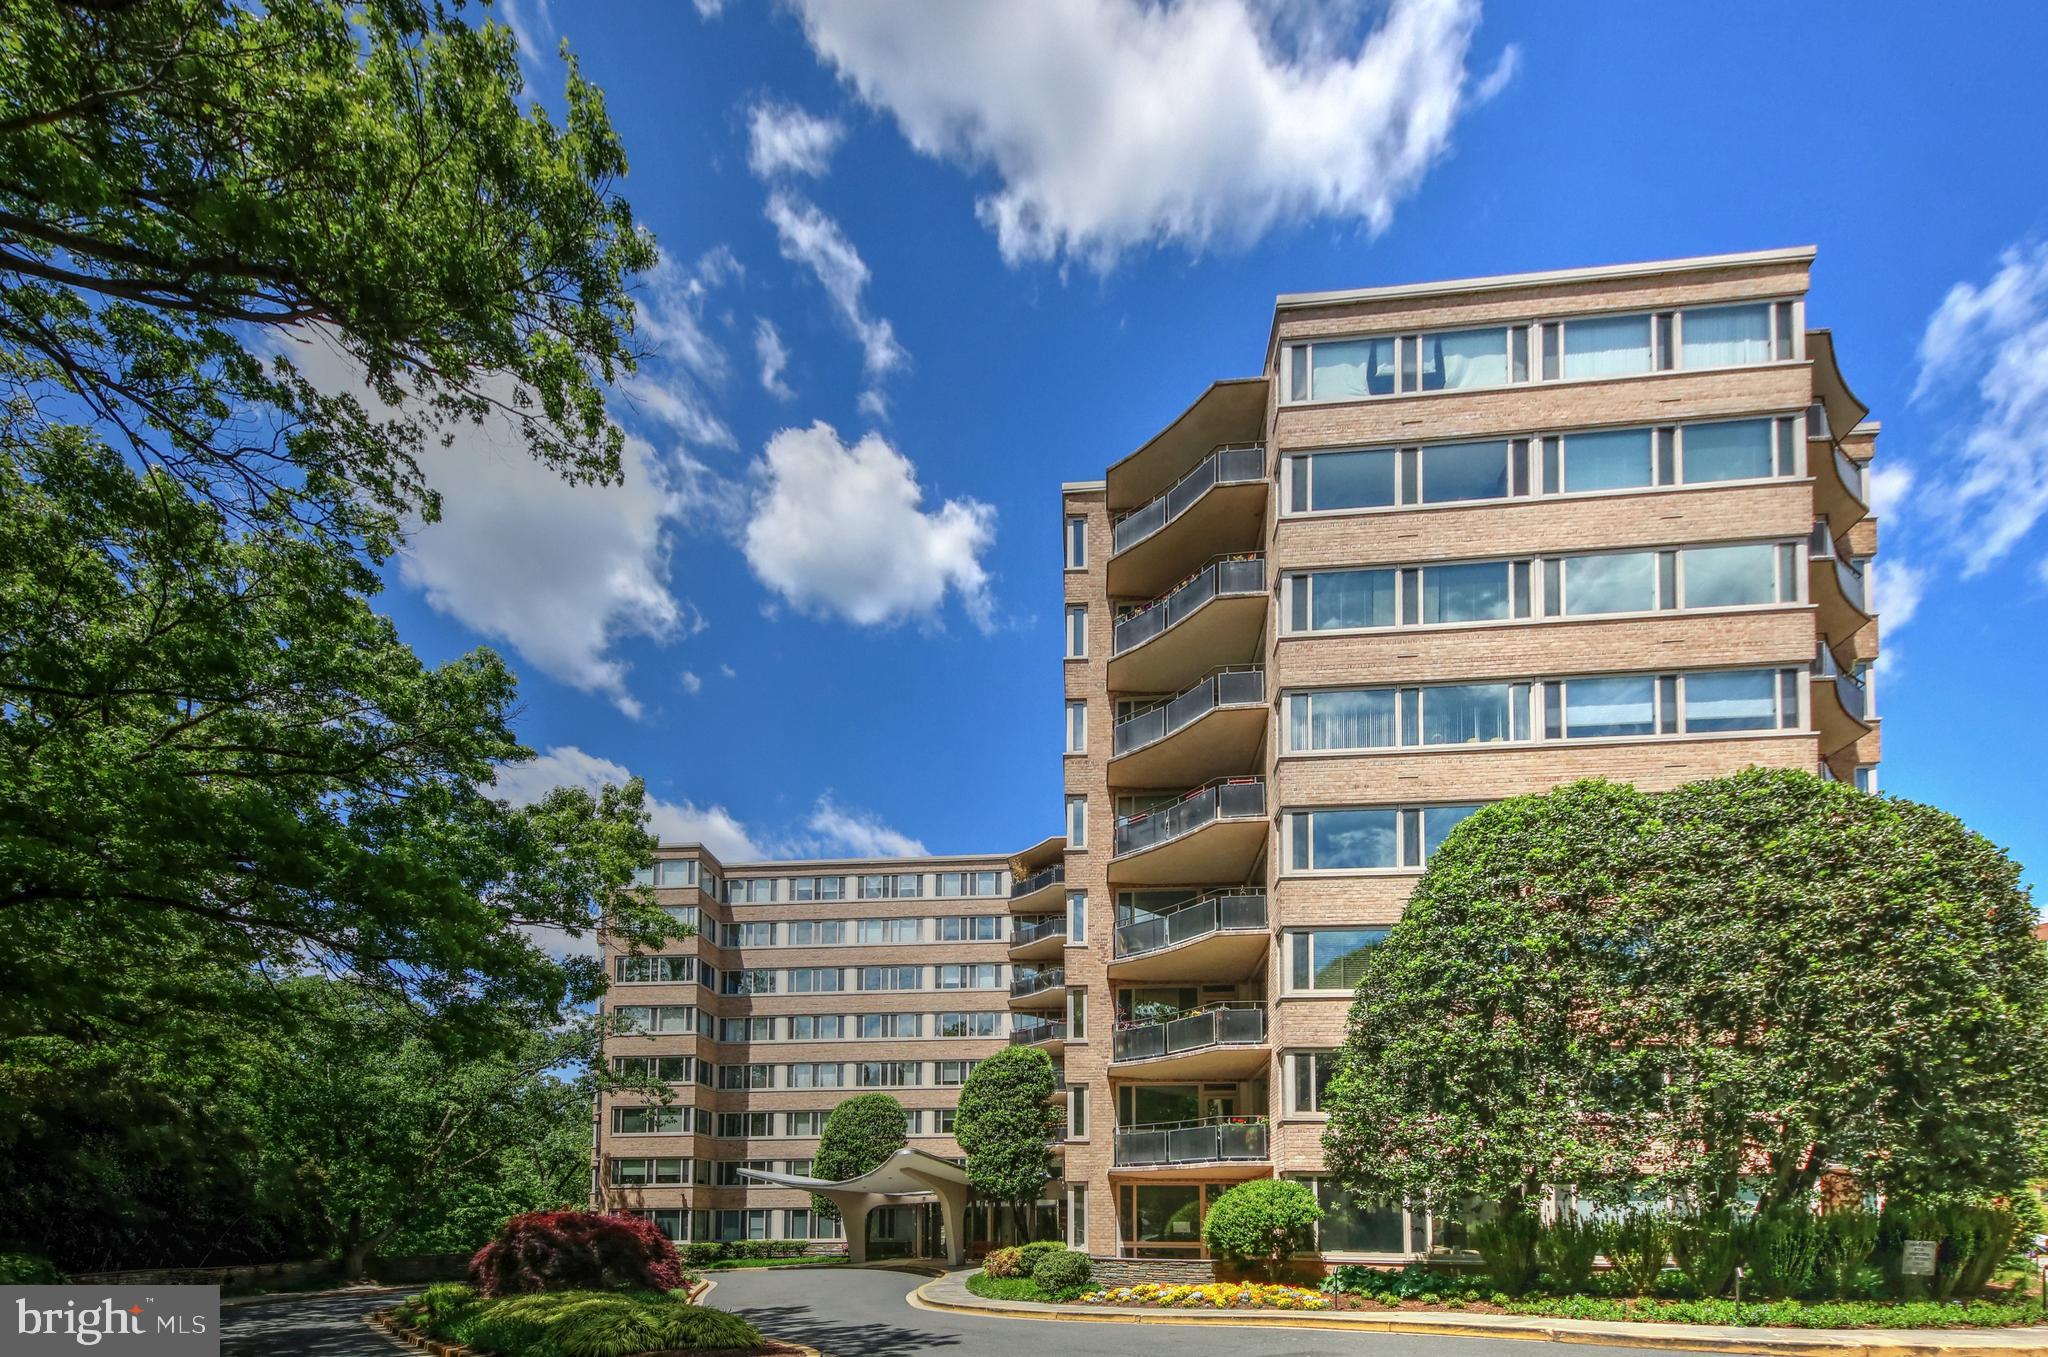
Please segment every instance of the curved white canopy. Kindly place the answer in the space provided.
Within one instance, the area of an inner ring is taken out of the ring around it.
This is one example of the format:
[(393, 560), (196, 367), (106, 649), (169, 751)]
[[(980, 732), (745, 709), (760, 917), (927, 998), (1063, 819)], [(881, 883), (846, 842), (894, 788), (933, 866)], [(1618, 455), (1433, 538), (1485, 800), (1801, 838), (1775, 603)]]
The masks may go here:
[(739, 1176), (762, 1184), (813, 1192), (834, 1202), (845, 1221), (850, 1262), (859, 1263), (866, 1261), (866, 1221), (871, 1208), (913, 1197), (937, 1197), (942, 1208), (949, 1262), (964, 1263), (964, 1209), (971, 1189), (964, 1167), (926, 1152), (906, 1147), (898, 1150), (873, 1169), (849, 1179), (839, 1181), (741, 1168)]

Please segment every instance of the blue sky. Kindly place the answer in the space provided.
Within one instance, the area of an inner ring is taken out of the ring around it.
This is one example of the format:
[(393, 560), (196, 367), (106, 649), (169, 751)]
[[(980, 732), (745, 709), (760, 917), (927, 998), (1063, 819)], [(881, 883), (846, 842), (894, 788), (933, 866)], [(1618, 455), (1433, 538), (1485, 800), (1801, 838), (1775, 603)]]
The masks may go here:
[(1814, 243), (1820, 249), (1808, 319), (1833, 329), (1849, 381), (1882, 421), (1885, 788), (1947, 807), (2036, 867), (2048, 862), (2042, 791), (2048, 477), (2048, 130), (2036, 103), (2048, 8), (2015, 4), (1951, 24), (1904, 5), (1481, 6), (1463, 2), (1004, 0), (932, 7), (833, 0), (573, 6), (506, 2), (534, 88), (558, 109), (563, 37), (606, 97), (633, 164), (623, 189), (666, 257), (640, 290), (648, 364), (615, 405), (634, 442), (626, 488), (569, 492), (472, 439), (435, 464), (451, 510), (393, 569), (384, 605), (428, 657), (496, 644), (522, 676), (522, 737), (546, 755), (514, 788), (633, 772), (646, 778), (663, 831), (704, 837), (726, 852), (1012, 850), (1056, 830), (1059, 793), (1058, 482), (1096, 477), (1217, 377), (1257, 372), (1275, 293)]

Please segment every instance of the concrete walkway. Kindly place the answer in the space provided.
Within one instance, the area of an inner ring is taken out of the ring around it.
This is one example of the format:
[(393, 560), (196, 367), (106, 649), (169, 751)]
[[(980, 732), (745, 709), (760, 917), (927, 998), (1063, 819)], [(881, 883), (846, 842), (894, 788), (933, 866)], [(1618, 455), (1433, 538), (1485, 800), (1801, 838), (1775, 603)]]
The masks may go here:
[(1332, 1312), (1183, 1311), (988, 1300), (971, 1294), (964, 1283), (971, 1272), (960, 1269), (919, 1288), (911, 1302), (923, 1308), (1014, 1319), (1121, 1324), (1197, 1324), (1369, 1334), (1412, 1334), (1444, 1337), (1535, 1340), (1634, 1348), (1774, 1354), (1778, 1357), (1936, 1357), (1949, 1354), (1978, 1357), (2048, 1357), (2048, 1326), (1995, 1329), (1915, 1330), (1832, 1330), (1613, 1322), (1430, 1311)]

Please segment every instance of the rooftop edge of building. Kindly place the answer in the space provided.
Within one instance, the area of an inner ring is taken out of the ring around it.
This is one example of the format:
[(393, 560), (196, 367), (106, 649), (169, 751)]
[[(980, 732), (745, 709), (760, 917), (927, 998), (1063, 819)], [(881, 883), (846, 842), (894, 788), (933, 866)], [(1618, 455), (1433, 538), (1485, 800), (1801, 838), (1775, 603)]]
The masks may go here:
[(1376, 300), (1429, 297), (1610, 280), (1781, 263), (1811, 263), (1817, 256), (1817, 246), (1801, 246), (1576, 268), (1559, 269), (1312, 292), (1277, 294), (1275, 304), (1276, 311)]

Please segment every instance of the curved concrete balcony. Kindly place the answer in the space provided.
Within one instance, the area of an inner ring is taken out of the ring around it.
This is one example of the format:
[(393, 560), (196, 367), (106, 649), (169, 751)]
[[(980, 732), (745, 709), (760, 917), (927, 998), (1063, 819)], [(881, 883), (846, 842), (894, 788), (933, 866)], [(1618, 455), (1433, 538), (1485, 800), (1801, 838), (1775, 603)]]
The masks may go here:
[(1264, 670), (1256, 665), (1216, 670), (1173, 698), (1114, 725), (1110, 766), (1115, 784), (1122, 786), (1186, 786), (1253, 768), (1268, 725)]
[(1113, 881), (1126, 884), (1162, 884), (1245, 881), (1265, 847), (1268, 826), (1265, 781), (1257, 776), (1214, 781), (1163, 807), (1116, 821), (1110, 873)]
[(1212, 1005), (1164, 1022), (1125, 1026), (1114, 1034), (1111, 1071), (1125, 1077), (1210, 1079), (1214, 1080), (1244, 1078), (1263, 1072), (1268, 1062), (1267, 1015), (1263, 1005), (1252, 1001), (1233, 1001)]
[(1164, 494), (1219, 446), (1252, 444), (1263, 438), (1270, 386), (1269, 380), (1263, 376), (1215, 381), (1177, 417), (1135, 451), (1106, 468), (1104, 486), (1107, 507), (1115, 514), (1139, 509)]
[(1214, 559), (1165, 594), (1120, 616), (1115, 623), (1108, 672), (1109, 688), (1124, 692), (1179, 692), (1203, 674), (1223, 666), (1248, 663), (1256, 657), (1263, 633), (1268, 603), (1265, 558), (1258, 554)]
[(1112, 959), (1107, 970), (1111, 978), (1119, 981), (1210, 982), (1240, 981), (1263, 963), (1271, 943), (1266, 895), (1263, 890), (1209, 892), (1168, 910), (1115, 927)]
[(1815, 525), (1809, 552), (1809, 592), (1816, 607), (1818, 628), (1832, 643), (1841, 644), (1874, 619), (1875, 613), (1870, 601), (1866, 575), (1839, 555), (1829, 535), (1832, 525), (1824, 521)]
[(1268, 1127), (1262, 1117), (1213, 1117), (1196, 1121), (1132, 1125), (1115, 1129), (1112, 1166), (1116, 1171), (1216, 1169), (1216, 1176), (1263, 1177), (1269, 1167)]
[(1008, 951), (1010, 959), (1014, 962), (1031, 962), (1054, 959), (1062, 955), (1066, 937), (1067, 920), (1063, 913), (1045, 916), (1029, 921), (1020, 920), (1013, 929)]
[(1818, 647), (1811, 675), (1811, 704), (1822, 757), (1826, 759), (1853, 745), (1871, 730), (1866, 690), (1863, 684), (1840, 668), (1824, 639)]
[[(1015, 1027), (1009, 1037), (1009, 1044), (1015, 1046), (1037, 1046), (1046, 1050), (1048, 1054), (1056, 1058), (1062, 1055), (1068, 1027), (1065, 1022), (1048, 1020)], [(1054, 1095), (1056, 1099), (1063, 1096), (1063, 1090), (1056, 1089)]]
[(1252, 550), (1258, 546), (1263, 532), (1267, 494), (1264, 445), (1218, 447), (1164, 493), (1116, 521), (1113, 528), (1113, 553), (1107, 565), (1107, 586), (1111, 596), (1154, 596), (1185, 575), (1190, 565), (1215, 555), (1220, 550)]
[(1028, 877), (1013, 882), (1010, 898), (1010, 908), (1013, 913), (1041, 913), (1063, 908), (1064, 883), (1065, 877), (1064, 864), (1060, 863), (1044, 869)]
[(1009, 1007), (1014, 1010), (1056, 1010), (1065, 1007), (1065, 976), (1063, 967), (1039, 967), (1013, 978), (1009, 995)]
[(1815, 510), (1828, 521), (1835, 533), (1842, 534), (1869, 515), (1868, 468), (1850, 458), (1831, 439), (1817, 438), (1809, 441), (1808, 464), (1815, 483)]

